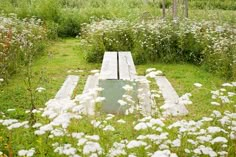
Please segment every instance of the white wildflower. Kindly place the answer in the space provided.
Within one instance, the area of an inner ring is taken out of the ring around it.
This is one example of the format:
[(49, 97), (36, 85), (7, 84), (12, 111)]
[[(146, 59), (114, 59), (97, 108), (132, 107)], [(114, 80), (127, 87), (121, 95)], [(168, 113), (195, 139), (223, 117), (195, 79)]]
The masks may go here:
[(189, 153), (188, 154), (192, 152), (188, 149), (184, 149), (185, 153)]
[(220, 106), (220, 103), (216, 102), (211, 102), (211, 105), (216, 106)]
[(129, 85), (125, 85), (124, 87), (123, 85), (123, 89), (126, 91), (132, 91), (133, 89), (133, 87)]
[(225, 103), (230, 103), (231, 102), (227, 96), (220, 96), (220, 98), (222, 102), (222, 103), (227, 104)]
[(91, 141), (87, 142), (86, 142), (85, 146), (84, 144), (83, 153), (84, 155), (88, 155), (92, 153), (98, 153), (96, 154), (101, 155), (103, 150), (102, 149), (99, 143), (95, 142), (89, 142)]
[(100, 103), (104, 101), (105, 99), (105, 97), (97, 97), (95, 101), (96, 103)]
[(121, 106), (127, 105), (127, 102), (126, 102), (122, 100), (118, 100), (118, 102), (120, 105)]
[(161, 121), (163, 120), (157, 119), (152, 118), (149, 123), (152, 125), (157, 125), (162, 127), (166, 125)]
[(80, 146), (85, 144), (85, 143), (89, 140), (85, 138), (81, 138), (80, 140), (79, 138), (77, 145)]
[(42, 87), (38, 87), (37, 89), (36, 87), (36, 91), (40, 93), (41, 92), (46, 90), (46, 89)]
[(102, 122), (100, 121), (92, 120), (91, 123), (93, 126), (94, 127), (96, 128), (100, 126)]
[(141, 141), (133, 140), (129, 142), (127, 146), (128, 149), (134, 148), (144, 146), (148, 145), (146, 144), (148, 143)]
[(217, 153), (219, 154), (219, 155), (223, 157), (228, 156), (228, 152), (224, 151), (221, 151)]
[(174, 153), (171, 153), (170, 150), (166, 150), (160, 151), (161, 150), (157, 151), (150, 157), (176, 157), (178, 156)]
[(148, 68), (146, 71), (146, 73), (149, 73), (156, 70), (156, 68)]
[(143, 122), (139, 123), (133, 128), (136, 130), (144, 130), (148, 128), (147, 124)]
[(222, 137), (218, 137), (214, 138), (211, 142), (212, 144), (219, 143), (227, 143), (228, 141), (226, 138)]
[(120, 123), (125, 124), (127, 122), (122, 119), (119, 120), (117, 120), (117, 123)]
[(84, 137), (90, 140), (98, 141), (100, 138), (98, 135), (93, 135), (91, 136), (87, 135)]
[(209, 142), (212, 138), (212, 136), (210, 135), (206, 135), (204, 136), (199, 136), (198, 135), (197, 140), (201, 143)]
[(181, 145), (181, 140), (179, 139), (177, 139), (172, 142), (172, 147), (180, 147)]
[(108, 125), (104, 128), (102, 129), (105, 131), (115, 131), (115, 128), (113, 126), (109, 125)]
[(34, 155), (35, 151), (35, 150), (36, 149), (32, 148), (29, 150), (22, 150), (18, 151), (18, 155), (20, 156), (31, 157)]
[(202, 87), (202, 84), (198, 83), (194, 83), (194, 86), (199, 88)]
[(215, 127), (211, 126), (207, 128), (208, 132), (212, 134), (220, 132), (225, 132), (225, 133), (227, 132), (219, 127)]
[(236, 133), (235, 132), (231, 132), (230, 135), (230, 139), (232, 140), (236, 140)]
[(75, 132), (71, 134), (73, 138), (78, 139), (82, 138), (82, 137), (86, 134), (82, 132), (78, 133), (75, 133)]
[(213, 116), (218, 118), (222, 116), (222, 114), (218, 111), (214, 110), (212, 116), (213, 114)]
[(169, 146), (165, 144), (160, 144), (159, 147), (160, 150), (164, 150), (169, 149)]
[(224, 87), (233, 87), (233, 85), (229, 83), (225, 83), (221, 85)]

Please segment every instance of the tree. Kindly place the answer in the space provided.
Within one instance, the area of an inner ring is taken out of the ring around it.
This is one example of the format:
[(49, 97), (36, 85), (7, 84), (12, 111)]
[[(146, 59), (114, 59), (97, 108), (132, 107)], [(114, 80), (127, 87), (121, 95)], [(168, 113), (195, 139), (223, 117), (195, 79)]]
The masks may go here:
[(177, 0), (173, 0), (172, 13), (173, 11), (173, 19), (176, 19), (177, 17)]
[(184, 13), (186, 18), (188, 18), (188, 0), (184, 0), (184, 11), (185, 9)]
[(166, 5), (165, 7), (166, 0), (162, 0), (162, 8), (163, 18), (165, 18), (166, 14), (165, 9)]

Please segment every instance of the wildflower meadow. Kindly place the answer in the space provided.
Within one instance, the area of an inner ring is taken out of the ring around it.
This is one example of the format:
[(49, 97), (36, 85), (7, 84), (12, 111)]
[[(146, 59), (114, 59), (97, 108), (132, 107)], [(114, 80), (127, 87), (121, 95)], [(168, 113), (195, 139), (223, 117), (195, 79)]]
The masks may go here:
[[(0, 157), (232, 157), (236, 156), (236, 18), (236, 4), (234, 0), (137, 0), (39, 0), (35, 1), (23, 0), (0, 0)], [(105, 110), (108, 105), (113, 111)]]

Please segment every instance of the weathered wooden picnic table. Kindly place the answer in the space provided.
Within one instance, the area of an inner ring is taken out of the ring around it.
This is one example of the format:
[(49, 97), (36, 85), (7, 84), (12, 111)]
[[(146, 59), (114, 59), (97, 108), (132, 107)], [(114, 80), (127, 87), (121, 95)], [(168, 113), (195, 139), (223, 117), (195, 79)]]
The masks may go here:
[(136, 90), (137, 86), (134, 80), (136, 79), (136, 72), (134, 63), (130, 52), (105, 52), (100, 73), (99, 82), (99, 86), (105, 89), (101, 92), (101, 96), (105, 97), (106, 98), (104, 102), (102, 104), (102, 111), (106, 112), (107, 113), (124, 113), (125, 108), (121, 108), (119, 102), (118, 104), (118, 100), (122, 100), (122, 96), (127, 93), (126, 92), (124, 88), (123, 90), (123, 86), (128, 85), (132, 86), (134, 90), (132, 92), (133, 99), (137, 99), (137, 94), (134, 93), (138, 91)]

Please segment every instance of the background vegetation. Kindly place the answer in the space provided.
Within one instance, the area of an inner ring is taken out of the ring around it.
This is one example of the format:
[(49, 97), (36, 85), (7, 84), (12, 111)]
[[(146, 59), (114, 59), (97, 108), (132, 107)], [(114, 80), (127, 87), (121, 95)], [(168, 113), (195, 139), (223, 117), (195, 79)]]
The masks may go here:
[[(234, 24), (236, 23), (235, 0), (226, 0), (222, 1), (218, 0), (212, 1), (203, 0), (189, 1), (190, 10), (189, 15), (190, 21), (186, 22), (183, 17), (184, 14), (182, 1), (179, 1), (178, 9), (179, 23), (174, 25), (171, 20), (172, 4), (170, 0), (166, 0), (167, 15), (165, 25), (168, 27), (160, 28), (155, 26), (151, 28), (148, 23), (153, 23), (154, 20), (164, 26), (160, 19), (161, 15), (162, 0), (131, 0), (127, 1), (123, 0), (110, 1), (104, 0), (90, 0), (86, 1), (80, 0), (40, 0), (36, 1), (28, 0), (1, 0), (0, 9), (4, 13), (3, 17), (9, 17), (14, 12), (17, 16), (17, 20), (34, 17), (36, 19), (42, 19), (43, 23), (39, 24), (46, 30), (48, 39), (55, 39), (58, 37), (79, 37), (82, 33), (85, 37), (85, 23), (92, 23), (91, 27), (95, 28), (96, 22), (103, 20), (122, 20), (131, 23), (122, 28), (114, 28), (121, 30), (117, 31), (110, 28), (106, 33), (105, 38), (97, 37), (92, 36), (92, 40), (97, 42), (87, 50), (87, 61), (101, 61), (102, 55), (104, 50), (131, 50), (135, 56), (136, 63), (144, 63), (148, 61), (175, 62), (181, 62), (185, 61), (199, 65), (203, 65), (203, 67), (209, 71), (216, 73), (227, 78), (235, 78), (235, 41), (230, 37), (235, 38), (235, 28)], [(207, 25), (203, 22), (197, 26), (202, 27), (196, 32), (188, 32), (188, 29), (192, 29), (187, 25), (194, 27), (198, 20), (211, 20)], [(223, 32), (214, 33), (214, 29), (223, 26)], [(128, 36), (128, 40), (123, 40), (124, 33)], [(219, 47), (216, 53), (216, 41)], [(153, 29), (158, 29), (154, 34)], [(225, 23), (232, 24), (226, 26)], [(143, 30), (147, 27), (147, 30)]]

